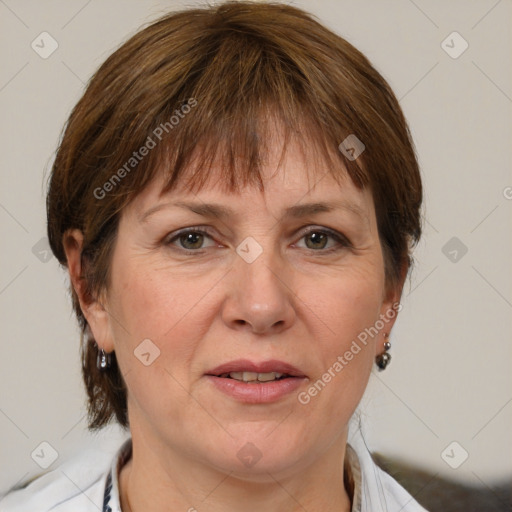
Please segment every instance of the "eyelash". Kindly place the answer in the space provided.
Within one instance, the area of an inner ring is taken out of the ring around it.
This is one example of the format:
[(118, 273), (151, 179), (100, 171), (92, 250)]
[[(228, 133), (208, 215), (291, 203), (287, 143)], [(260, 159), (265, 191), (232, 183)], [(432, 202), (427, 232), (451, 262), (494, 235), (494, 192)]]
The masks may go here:
[[(351, 248), (352, 246), (350, 242), (346, 237), (335, 231), (325, 228), (314, 228), (314, 227), (302, 233), (299, 240), (313, 233), (319, 233), (324, 234), (334, 239), (342, 247), (335, 247), (328, 249), (321, 249), (317, 250), (313, 249), (305, 249), (314, 252), (329, 254), (340, 250), (344, 248)], [(186, 228), (173, 234), (172, 238), (166, 238), (164, 242), (166, 246), (171, 246), (173, 242), (181, 237), (181, 236), (192, 233), (197, 234), (201, 234), (213, 238), (212, 233), (207, 229), (200, 227), (193, 227), (189, 228)], [(180, 247), (181, 248), (176, 247), (177, 250), (187, 255), (194, 255), (198, 256), (204, 254), (204, 250), (199, 249), (195, 250), (190, 250)]]

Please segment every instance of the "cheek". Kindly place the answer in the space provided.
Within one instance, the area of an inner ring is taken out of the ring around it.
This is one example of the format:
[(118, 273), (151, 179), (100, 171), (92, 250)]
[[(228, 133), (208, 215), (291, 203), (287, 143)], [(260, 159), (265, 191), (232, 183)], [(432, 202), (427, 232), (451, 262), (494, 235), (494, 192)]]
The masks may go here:
[[(181, 274), (174, 269), (161, 268), (161, 266), (148, 264), (137, 266), (126, 261), (118, 265), (115, 276), (111, 306), (112, 310), (114, 342), (119, 363), (130, 389), (142, 392), (146, 389), (150, 390), (156, 386), (179, 387), (176, 382), (171, 381), (173, 375), (180, 383), (187, 384), (190, 378), (187, 372), (200, 345), (200, 341), (205, 338), (210, 327), (208, 322), (213, 306), (207, 304), (211, 298), (210, 292), (218, 278), (204, 276), (200, 279)], [(157, 355), (152, 364), (146, 368), (136, 356), (142, 352), (142, 347), (146, 347), (142, 353), (150, 352), (150, 360), (153, 354)]]
[(314, 355), (318, 358), (318, 373), (314, 375), (307, 391), (308, 396), (304, 396), (302, 403), (308, 402), (311, 406), (329, 410), (335, 413), (331, 418), (349, 417), (355, 409), (366, 387), (374, 361), (376, 337), (367, 334), (379, 318), (384, 284), (383, 274), (376, 265), (367, 269), (344, 273), (336, 279), (326, 280), (321, 294), (318, 287), (311, 287), (304, 296), (307, 308), (311, 310), (310, 318), (316, 318), (316, 330)]
[(139, 265), (131, 265), (127, 264), (115, 275), (116, 291), (114, 295), (114, 307), (120, 322), (122, 321), (131, 338), (140, 340), (147, 338), (158, 340), (168, 336), (171, 331), (182, 328), (187, 314), (193, 314), (193, 310), (211, 286), (209, 279), (195, 280), (189, 276), (182, 276), (173, 269), (164, 269), (154, 268), (151, 264)]
[[(198, 297), (204, 296), (203, 286), (196, 281), (194, 287), (190, 287), (190, 278), (186, 282), (177, 275), (165, 270), (157, 271), (149, 265), (144, 268), (132, 268), (128, 265), (121, 266), (122, 270), (117, 272), (113, 288), (112, 315), (115, 319), (112, 323), (116, 354), (120, 368), (129, 391), (128, 398), (135, 410), (144, 411), (151, 417), (171, 415), (177, 421), (186, 412), (189, 397), (187, 392), (189, 376), (187, 372), (197, 348), (194, 340), (201, 337), (198, 324), (193, 320), (197, 310)], [(174, 426), (169, 426), (169, 431), (173, 430)]]
[(334, 350), (340, 350), (363, 330), (373, 324), (378, 319), (381, 306), (384, 288), (384, 273), (377, 260), (373, 265), (357, 268), (345, 269), (335, 275), (325, 277), (319, 280), (308, 280), (308, 286), (301, 289), (301, 297), (311, 311), (318, 319), (319, 325), (323, 325), (323, 330), (326, 334), (327, 344)]

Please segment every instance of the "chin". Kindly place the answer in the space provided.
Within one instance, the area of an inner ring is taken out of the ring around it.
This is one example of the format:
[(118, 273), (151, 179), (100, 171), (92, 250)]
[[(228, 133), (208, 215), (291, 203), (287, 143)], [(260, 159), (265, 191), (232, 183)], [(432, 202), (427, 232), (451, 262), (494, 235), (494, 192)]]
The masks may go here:
[(272, 476), (284, 476), (289, 473), (293, 473), (309, 456), (304, 451), (304, 436), (297, 436), (297, 442), (292, 441), (295, 436), (290, 436), (290, 432), (285, 432), (280, 436), (272, 436), (267, 433), (272, 431), (269, 427), (263, 434), (245, 432), (244, 435), (237, 435), (231, 438), (228, 446), (217, 445), (215, 451), (216, 455), (213, 463), (218, 469), (231, 474), (232, 477), (247, 481), (276, 483)]

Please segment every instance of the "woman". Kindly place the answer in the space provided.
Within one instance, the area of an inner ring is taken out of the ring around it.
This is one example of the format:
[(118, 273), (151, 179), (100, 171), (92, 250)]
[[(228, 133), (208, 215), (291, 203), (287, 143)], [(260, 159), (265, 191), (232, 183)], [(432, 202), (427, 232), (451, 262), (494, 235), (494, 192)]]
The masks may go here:
[(112, 461), (91, 453), (7, 496), (3, 504), (8, 510), (103, 511), (222, 510), (424, 511), (400, 485), (375, 465), (358, 432), (349, 440), (348, 425), (364, 392), (373, 366), (384, 369), (390, 360), (388, 338), (400, 307), (400, 294), (411, 262), (410, 251), (420, 236), (421, 180), (409, 131), (397, 101), (386, 82), (359, 51), (299, 9), (287, 5), (238, 2), (170, 14), (136, 34), (101, 65), (71, 115), (54, 162), (47, 200), (49, 240), (54, 254), (70, 273), (74, 308), (82, 330), (83, 374), (89, 400), (89, 428), (99, 429), (114, 419), (131, 433)]

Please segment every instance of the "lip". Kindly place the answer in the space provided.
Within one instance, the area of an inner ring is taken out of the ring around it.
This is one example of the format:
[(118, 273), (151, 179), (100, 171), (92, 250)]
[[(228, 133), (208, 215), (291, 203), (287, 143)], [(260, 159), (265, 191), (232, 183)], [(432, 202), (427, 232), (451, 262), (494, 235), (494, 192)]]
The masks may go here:
[(305, 378), (306, 376), (303, 372), (291, 364), (278, 360), (269, 360), (258, 363), (244, 359), (238, 359), (218, 366), (206, 372), (206, 376), (218, 376), (225, 373), (236, 372), (241, 372), (245, 371), (249, 372), (264, 373), (274, 372), (287, 374), (293, 377), (300, 377)]
[(233, 379), (207, 375), (206, 377), (215, 387), (215, 388), (231, 398), (241, 402), (252, 404), (261, 404), (275, 402), (297, 390), (308, 379), (304, 377), (291, 377), (276, 381), (256, 383), (251, 382), (247, 383)]
[[(308, 378), (303, 372), (291, 364), (277, 360), (269, 360), (258, 363), (242, 359), (220, 365), (207, 372), (205, 376), (215, 387), (219, 391), (240, 402), (254, 404), (259, 404), (275, 402), (298, 389)], [(244, 372), (242, 371), (261, 373), (277, 372), (289, 375), (289, 377), (277, 381), (257, 382), (251, 382), (247, 383), (234, 379), (219, 377), (223, 374), (233, 372)]]

